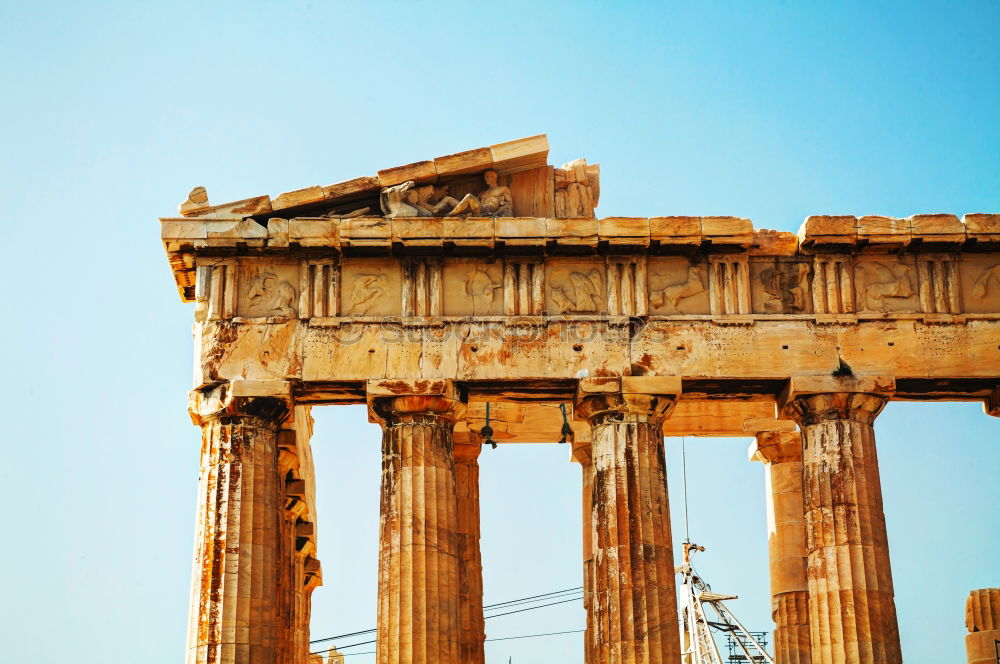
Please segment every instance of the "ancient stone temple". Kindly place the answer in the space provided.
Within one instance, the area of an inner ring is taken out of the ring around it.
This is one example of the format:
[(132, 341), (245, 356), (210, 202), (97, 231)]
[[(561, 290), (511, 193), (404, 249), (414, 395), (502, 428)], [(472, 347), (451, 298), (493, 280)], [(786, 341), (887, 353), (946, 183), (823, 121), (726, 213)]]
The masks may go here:
[[(1000, 416), (1000, 214), (808, 217), (798, 234), (761, 230), (739, 217), (595, 218), (600, 195), (600, 168), (581, 159), (558, 168), (548, 165), (548, 139), (537, 136), (392, 168), (333, 185), (212, 205), (204, 188), (193, 189), (177, 216), (161, 219), (162, 238), (181, 297), (194, 304), (195, 374), (189, 409), (203, 436), (187, 659), (190, 664), (307, 664), (311, 592), (322, 582), (310, 441), (313, 406), (362, 403), (382, 429), (382, 466), (351, 471), (381, 473), (377, 659), (381, 664), (483, 662), (484, 630), (479, 532), (478, 459), (484, 435), (498, 444), (567, 442), (568, 455), (581, 469), (587, 663), (681, 663), (663, 436), (745, 436), (755, 439), (750, 454), (766, 468), (773, 605), (778, 663), (901, 662), (900, 646), (873, 423), (889, 400), (976, 400)], [(992, 630), (996, 623), (976, 616), (969, 629)]]

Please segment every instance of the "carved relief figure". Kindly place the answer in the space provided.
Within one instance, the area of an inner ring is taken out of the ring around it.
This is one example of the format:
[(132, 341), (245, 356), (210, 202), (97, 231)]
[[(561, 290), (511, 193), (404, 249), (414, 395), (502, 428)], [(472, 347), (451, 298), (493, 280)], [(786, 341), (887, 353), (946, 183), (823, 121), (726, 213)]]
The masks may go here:
[(503, 216), (507, 217), (514, 216), (513, 205), (513, 199), (509, 188), (498, 184), (498, 174), (492, 170), (486, 170), (483, 175), (487, 188), (478, 195), (468, 194), (449, 212), (449, 216), (467, 215), (478, 216)]
[(437, 188), (433, 185), (426, 185), (416, 189), (416, 192), (414, 204), (420, 213), (420, 216), (440, 216), (443, 212), (447, 212), (453, 209), (458, 205), (458, 201), (453, 197), (449, 195), (449, 188), (447, 184)]
[(393, 217), (397, 216), (410, 217), (421, 216), (419, 210), (416, 206), (416, 193), (412, 191), (416, 185), (412, 180), (403, 183), (382, 189), (380, 196), (380, 201), (383, 214), (387, 217)]
[(553, 301), (562, 313), (596, 313), (602, 310), (602, 298), (603, 282), (600, 271), (595, 268), (586, 272), (563, 269), (554, 272), (550, 281), (550, 293)]
[(977, 279), (972, 289), (972, 295), (978, 299), (983, 299), (987, 297), (992, 286), (1000, 289), (1000, 263), (984, 269), (982, 273)]
[(488, 274), (480, 269), (476, 269), (467, 276), (465, 284), (465, 293), (471, 298), (473, 305), (473, 315), (489, 312), (496, 296), (497, 291), (502, 286)]
[(761, 271), (760, 276), (764, 291), (771, 297), (764, 303), (764, 310), (769, 313), (802, 313), (806, 310), (807, 280), (810, 267), (802, 262), (791, 265), (768, 267)]
[(248, 291), (249, 309), (248, 313), (250, 317), (264, 317), (268, 316), (281, 317), (289, 317), (294, 314), (293, 303), (295, 292), (294, 287), (286, 281), (282, 280), (272, 272), (268, 271), (258, 275), (252, 280)]
[(354, 218), (366, 215), (370, 211), (371, 207), (364, 207), (349, 211), (338, 212), (336, 208), (334, 208), (323, 214), (321, 216), (328, 218), (334, 218), (347, 219)]
[(386, 292), (386, 276), (380, 273), (363, 273), (355, 277), (349, 303), (349, 309), (352, 313), (360, 315), (368, 315), (374, 306)]
[(599, 194), (599, 168), (596, 164), (588, 166), (585, 159), (578, 159), (554, 170), (555, 198), (555, 211), (557, 217), (593, 217)]
[(666, 277), (657, 273), (650, 276), (650, 286), (654, 294), (651, 299), (650, 304), (654, 309), (663, 307), (669, 302), (674, 312), (680, 313), (680, 307), (683, 300), (699, 295), (706, 292), (704, 266), (691, 264), (688, 268), (685, 280), (681, 282), (672, 284), (664, 284)]
[(862, 302), (866, 310), (885, 312), (905, 305), (904, 301), (916, 295), (913, 277), (914, 270), (911, 266), (884, 262), (863, 262), (858, 264), (857, 271), (862, 275), (861, 284), (861, 289)]

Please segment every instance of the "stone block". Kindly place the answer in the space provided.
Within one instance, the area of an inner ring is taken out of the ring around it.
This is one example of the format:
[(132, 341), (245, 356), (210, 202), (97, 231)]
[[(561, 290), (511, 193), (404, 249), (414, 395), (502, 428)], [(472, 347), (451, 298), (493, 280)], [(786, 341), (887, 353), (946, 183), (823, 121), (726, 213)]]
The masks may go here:
[(333, 200), (366, 194), (377, 193), (380, 189), (380, 182), (377, 177), (365, 176), (334, 184), (323, 187), (324, 196), (328, 199)]
[(437, 172), (433, 161), (422, 161), (378, 171), (378, 179), (381, 187), (388, 187), (403, 183), (411, 180), (418, 184), (433, 182), (437, 179)]
[(503, 175), (546, 166), (549, 149), (549, 143), (545, 134), (541, 134), (494, 145), (490, 147), (493, 161), (493, 167), (499, 174)]
[(753, 240), (753, 225), (749, 219), (725, 216), (701, 217), (702, 234), (703, 240), (709, 241), (713, 244), (730, 244), (744, 246), (749, 246)]
[(574, 245), (596, 247), (598, 242), (598, 221), (593, 218), (550, 218), (545, 220), (546, 224), (546, 235), (549, 242), (553, 242), (558, 245), (565, 245), (570, 246)]
[(340, 229), (341, 223), (339, 219), (297, 217), (288, 221), (288, 241), (303, 246), (338, 247), (340, 242)]
[(909, 243), (912, 237), (912, 230), (910, 220), (905, 218), (896, 218), (874, 215), (867, 215), (858, 219), (857, 228), (857, 236), (859, 240), (866, 240), (871, 244), (894, 245), (905, 245)]
[(803, 246), (824, 245), (842, 245), (855, 243), (857, 238), (857, 218), (853, 216), (839, 215), (815, 215), (806, 218), (798, 232), (799, 239)]
[(273, 210), (278, 210), (313, 203), (321, 202), (326, 198), (323, 187), (313, 186), (307, 188), (286, 192), (279, 195), (272, 201), (271, 206)]
[(641, 246), (648, 246), (650, 241), (650, 223), (648, 218), (611, 217), (598, 220), (599, 240), (614, 245)]
[(688, 244), (697, 245), (701, 244), (702, 232), (701, 217), (679, 216), (655, 217), (649, 219), (651, 241), (662, 245), (677, 244)]
[(967, 237), (971, 239), (975, 239), (980, 242), (1000, 242), (1000, 214), (968, 214), (963, 217)]
[(438, 177), (453, 176), (481, 172), (493, 168), (493, 154), (490, 148), (480, 148), (435, 158), (434, 163)]

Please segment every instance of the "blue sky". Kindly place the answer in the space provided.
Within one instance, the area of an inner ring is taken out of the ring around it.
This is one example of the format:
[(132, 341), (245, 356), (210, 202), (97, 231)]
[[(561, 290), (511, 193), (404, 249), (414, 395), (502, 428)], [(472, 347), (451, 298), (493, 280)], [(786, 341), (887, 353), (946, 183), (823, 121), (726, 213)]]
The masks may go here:
[[(0, 552), (0, 610), (5, 662), (177, 662), (183, 652), (199, 439), (184, 409), (191, 378), (191, 307), (178, 300), (158, 238), (157, 216), (171, 215), (192, 185), (204, 184), (214, 202), (335, 182), (407, 162), (542, 132), (550, 134), (552, 164), (583, 156), (602, 165), (601, 215), (733, 214), (752, 218), (757, 227), (794, 231), (806, 215), (1000, 212), (1000, 6), (997, 2), (386, 3), (374, 2), (69, 3), (0, 1), (0, 81), (6, 97), (0, 108), (0, 186), (6, 257), (0, 265), (8, 287), (5, 462), (0, 467), (5, 537)], [(1000, 420), (985, 417), (979, 404), (892, 404), (876, 423), (904, 657), (909, 664), (962, 660), (964, 597), (969, 589), (1000, 584)], [(485, 450), (482, 461), (483, 543), (487, 603), (574, 586), (580, 581), (579, 470), (558, 445)], [(357, 408), (318, 410), (315, 442), (320, 498), (320, 540), (327, 584), (315, 594), (314, 636), (348, 632), (374, 625), (378, 434)], [(747, 439), (687, 441), (689, 471), (703, 479), (691, 492), (692, 537), (709, 547), (700, 567), (716, 588), (741, 595), (735, 607), (753, 629), (769, 628), (762, 468), (746, 460)], [(582, 662), (578, 635), (490, 644), (490, 662)], [(583, 612), (571, 604), (489, 621), (490, 637), (579, 628)], [(682, 537), (678, 440), (666, 441), (676, 538)]]

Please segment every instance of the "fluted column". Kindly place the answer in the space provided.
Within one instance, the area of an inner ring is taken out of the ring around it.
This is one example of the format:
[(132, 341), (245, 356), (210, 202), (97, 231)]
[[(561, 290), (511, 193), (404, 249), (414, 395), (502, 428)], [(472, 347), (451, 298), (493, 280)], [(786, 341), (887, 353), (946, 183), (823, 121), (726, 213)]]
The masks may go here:
[(229, 385), (209, 391), (192, 393), (190, 414), (203, 429), (195, 553), (186, 660), (187, 664), (274, 664), (277, 660), (276, 642), (279, 624), (278, 597), (279, 574), (276, 559), (280, 545), (280, 483), (276, 435), (279, 424), (289, 413), (288, 403), (279, 397), (239, 397)]
[(680, 659), (677, 609), (662, 430), (662, 422), (674, 404), (674, 396), (679, 393), (679, 381), (644, 377), (626, 379), (585, 379), (580, 383), (575, 413), (588, 421), (592, 429), (593, 484), (592, 499), (593, 536), (592, 541), (591, 603), (588, 612), (589, 660), (592, 664), (677, 663)]
[(1000, 638), (1000, 588), (987, 588), (971, 591), (966, 604), (966, 625), (969, 633), (966, 637), (967, 664), (996, 664)]
[(309, 660), (309, 629), (312, 590), (322, 583), (319, 561), (315, 558), (317, 547), (316, 518), (312, 487), (314, 482), (310, 443), (312, 428), (312, 420), (309, 406), (296, 406), (293, 421), (285, 424), (278, 432), (278, 469), (280, 478), (279, 505), (281, 524), (277, 561), (278, 569), (278, 612), (280, 617), (277, 642), (278, 664), (300, 664)]
[(572, 460), (580, 464), (582, 473), (582, 487), (581, 504), (582, 529), (583, 585), (583, 603), (586, 616), (586, 621), (584, 637), (584, 664), (591, 664), (592, 649), (590, 645), (591, 641), (592, 608), (593, 540), (594, 523), (592, 517), (592, 502), (594, 482), (594, 471), (593, 467), (590, 441), (574, 443), (572, 453)]
[(756, 442), (752, 447), (752, 459), (764, 462), (766, 491), (772, 616), (775, 625), (773, 645), (776, 664), (807, 664), (811, 663), (808, 603), (807, 561), (802, 482), (802, 459), (800, 433), (793, 431), (769, 431), (756, 434)]
[(809, 615), (813, 664), (898, 663), (902, 661), (873, 427), (874, 419), (887, 402), (887, 394), (872, 390), (887, 383), (869, 378), (854, 387), (860, 391), (789, 394), (783, 411), (800, 425), (803, 439), (803, 481), (808, 559)]
[(459, 615), (459, 656), (462, 663), (482, 664), (485, 658), (484, 651), (485, 628), (483, 610), (483, 584), (480, 542), (479, 473), (478, 457), (481, 451), (481, 444), (477, 441), (455, 445), (455, 464), (458, 531)]
[(381, 497), (377, 661), (381, 664), (459, 664), (459, 605), (458, 524), (453, 436), (454, 421), (464, 409), (451, 388), (448, 393), (376, 397), (371, 400), (370, 414), (383, 425)]

